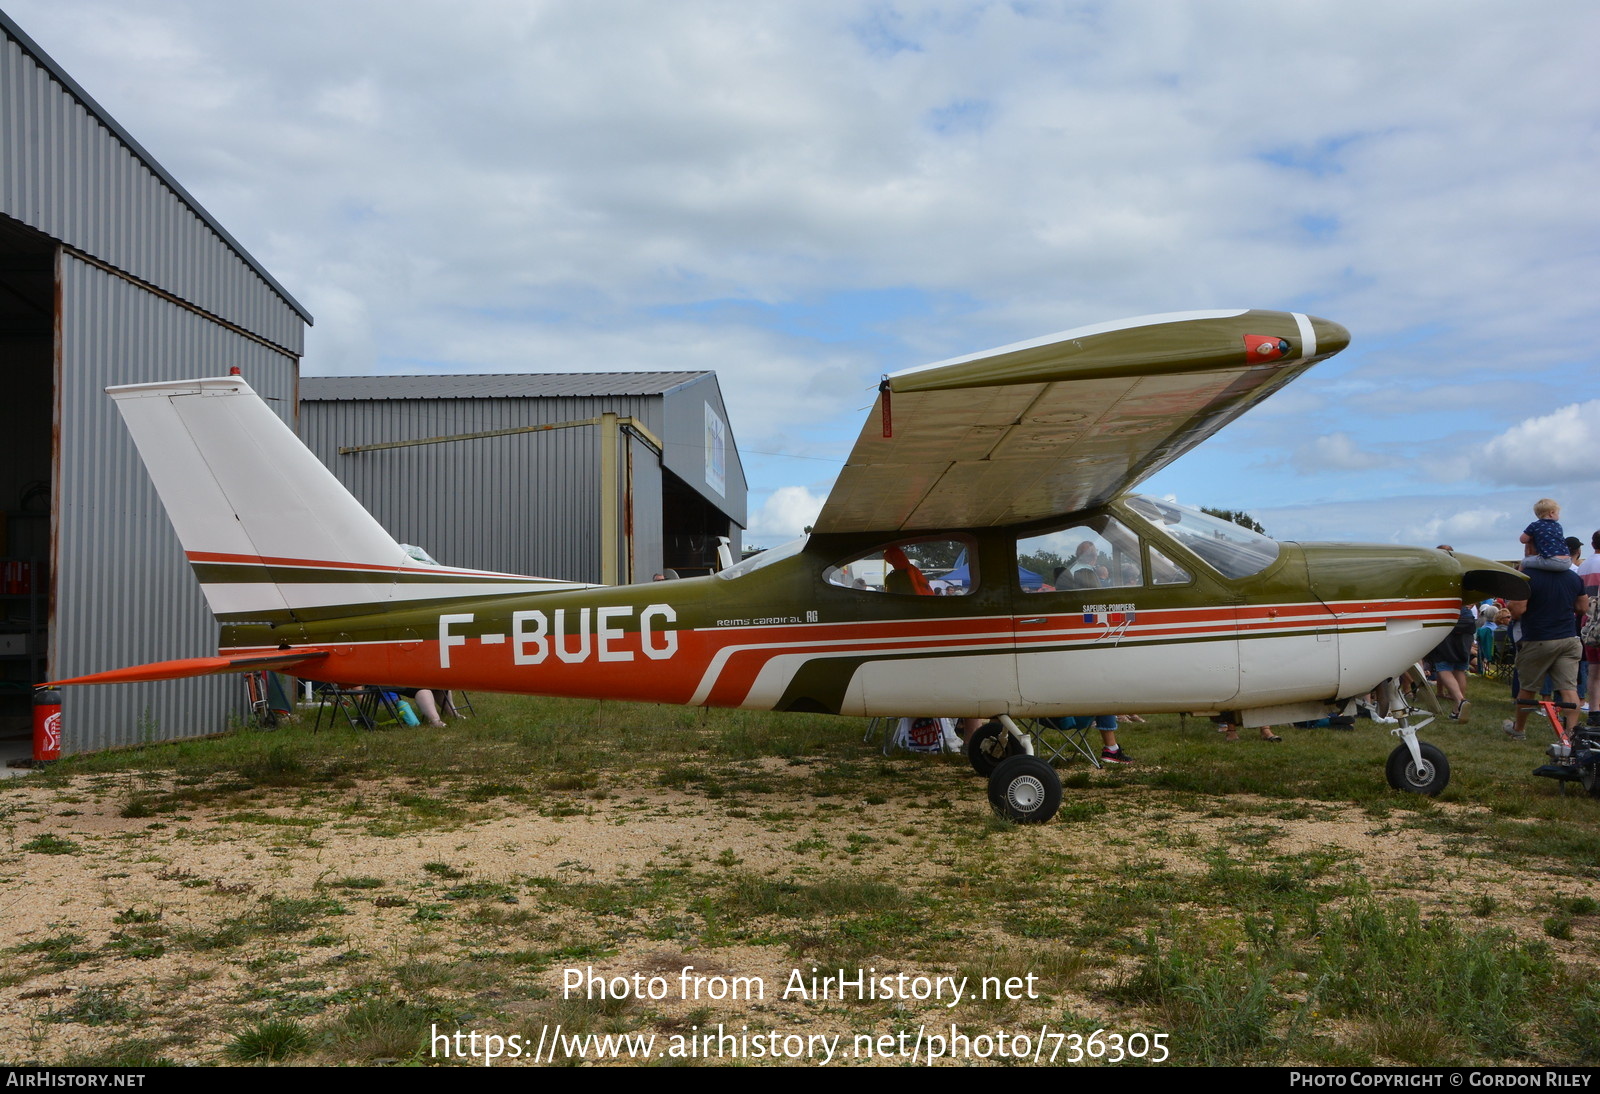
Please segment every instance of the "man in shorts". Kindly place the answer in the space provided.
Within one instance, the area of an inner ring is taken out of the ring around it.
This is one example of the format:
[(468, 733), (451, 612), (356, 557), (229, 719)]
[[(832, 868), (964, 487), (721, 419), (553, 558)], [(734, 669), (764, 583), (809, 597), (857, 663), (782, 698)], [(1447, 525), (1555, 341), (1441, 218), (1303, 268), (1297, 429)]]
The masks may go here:
[(1517, 647), (1516, 665), (1520, 684), (1515, 721), (1505, 723), (1505, 731), (1515, 740), (1524, 740), (1526, 718), (1537, 705), (1537, 686), (1548, 672), (1551, 676), (1567, 729), (1575, 728), (1578, 718), (1577, 671), (1582, 652), (1576, 620), (1589, 609), (1582, 579), (1572, 570), (1560, 571), (1531, 569), (1524, 572), (1529, 581), (1528, 599), (1507, 601), (1511, 617), (1522, 622), (1522, 635)]

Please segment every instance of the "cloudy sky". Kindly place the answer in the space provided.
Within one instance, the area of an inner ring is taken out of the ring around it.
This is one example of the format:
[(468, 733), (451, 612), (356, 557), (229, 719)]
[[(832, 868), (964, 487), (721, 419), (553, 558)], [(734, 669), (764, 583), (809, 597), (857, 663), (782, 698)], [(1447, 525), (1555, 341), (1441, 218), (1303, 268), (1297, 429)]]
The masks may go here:
[(1276, 307), (1327, 316), (1352, 330), (1354, 345), (1145, 485), (1150, 492), (1253, 512), (1275, 537), (1438, 543), (1506, 558), (1540, 495), (1560, 498), (1570, 535), (1600, 528), (1600, 375), (1593, 346), (1600, 281), (1600, 7), (1586, 0), (1513, 6), (1501, 0), (919, 3), (534, 0), (434, 3), (261, 0), (0, 0), (8, 14), (87, 89), (314, 314), (304, 373), (717, 369), (752, 486), (750, 543), (769, 545), (807, 523), (830, 488), (881, 373), (1119, 316), (1211, 307)]

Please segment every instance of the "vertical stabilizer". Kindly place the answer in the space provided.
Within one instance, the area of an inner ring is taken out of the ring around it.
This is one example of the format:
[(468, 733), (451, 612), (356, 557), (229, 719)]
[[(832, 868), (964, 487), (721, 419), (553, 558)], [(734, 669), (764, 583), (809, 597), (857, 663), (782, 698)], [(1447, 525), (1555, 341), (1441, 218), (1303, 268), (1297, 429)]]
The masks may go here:
[(109, 387), (214, 613), (224, 621), (275, 621), (379, 610), (403, 596), (408, 601), (573, 587), (571, 583), (427, 565), (413, 559), (241, 378), (226, 377)]

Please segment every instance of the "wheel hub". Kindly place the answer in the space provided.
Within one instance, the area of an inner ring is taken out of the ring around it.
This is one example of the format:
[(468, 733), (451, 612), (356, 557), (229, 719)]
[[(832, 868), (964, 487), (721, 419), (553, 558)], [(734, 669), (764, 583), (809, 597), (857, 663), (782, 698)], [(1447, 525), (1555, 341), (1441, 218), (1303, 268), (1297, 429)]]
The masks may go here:
[(1022, 812), (1030, 812), (1038, 807), (1045, 799), (1045, 790), (1042, 782), (1034, 776), (1021, 776), (1012, 781), (1007, 788), (1006, 795), (1010, 805)]

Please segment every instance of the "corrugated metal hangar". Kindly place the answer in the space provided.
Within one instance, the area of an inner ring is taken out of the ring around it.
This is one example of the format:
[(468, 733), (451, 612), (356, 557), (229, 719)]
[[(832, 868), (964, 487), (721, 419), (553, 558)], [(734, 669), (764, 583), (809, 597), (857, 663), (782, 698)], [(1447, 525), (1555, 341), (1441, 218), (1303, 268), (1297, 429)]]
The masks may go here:
[[(5, 15), (0, 15), (0, 354), (8, 395), (0, 404), (0, 574), (0, 730), (28, 725), (31, 683), (123, 665), (214, 650), (216, 629), (136, 453), (103, 389), (106, 385), (225, 373), (234, 366), (292, 422), (298, 364), (309, 314), (121, 127)], [(65, 752), (225, 729), (241, 686), (233, 679), (210, 679), (68, 690), (63, 701)]]
[(672, 569), (682, 576), (709, 572), (715, 565), (717, 537), (728, 537), (736, 560), (746, 519), (746, 482), (714, 372), (661, 372), (304, 378), (301, 387), (301, 433), (310, 447), (393, 534), (449, 565), (590, 582), (649, 581), (657, 571)]
[[(420, 545), (448, 564), (589, 581), (649, 580), (658, 569), (703, 573), (713, 565), (717, 536), (729, 536), (735, 558), (746, 513), (746, 483), (715, 376), (709, 372), (298, 379), (309, 313), (121, 127), (5, 14), (0, 11), (0, 364), (8, 389), (0, 405), (0, 738), (27, 733), (34, 683), (215, 650), (217, 628), (105, 386), (225, 374), (233, 367), (288, 421), (398, 538)], [(218, 731), (242, 708), (244, 691), (235, 676), (64, 690), (62, 750), (67, 753)]]

